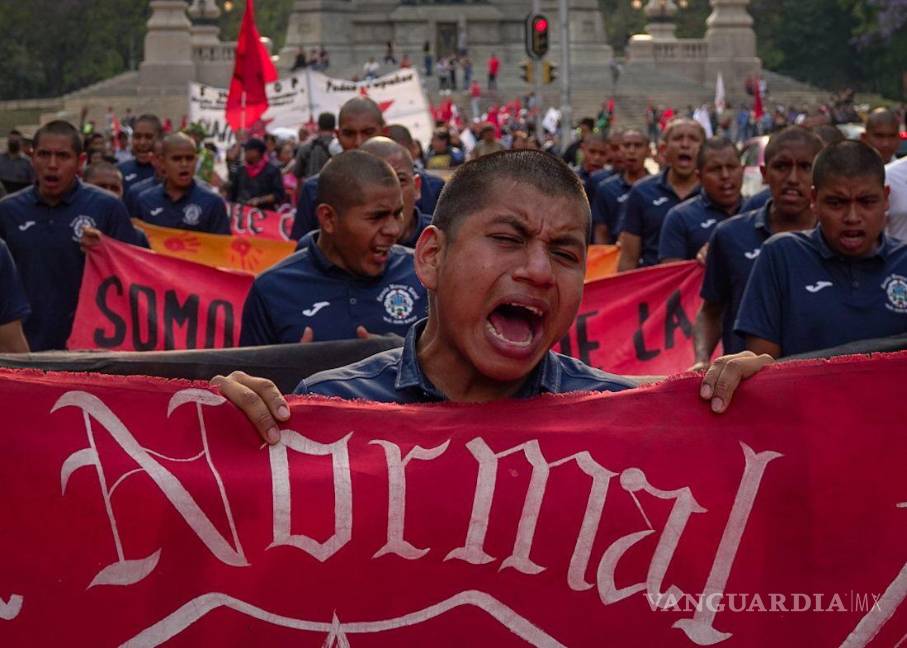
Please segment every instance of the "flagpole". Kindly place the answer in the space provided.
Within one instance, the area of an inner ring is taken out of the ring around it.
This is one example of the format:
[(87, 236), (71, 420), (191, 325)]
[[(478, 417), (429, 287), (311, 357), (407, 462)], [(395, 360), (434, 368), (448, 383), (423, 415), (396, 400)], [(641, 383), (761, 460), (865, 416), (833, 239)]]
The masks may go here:
[(246, 97), (247, 95), (244, 89), (241, 96), (241, 134), (243, 134), (246, 129)]

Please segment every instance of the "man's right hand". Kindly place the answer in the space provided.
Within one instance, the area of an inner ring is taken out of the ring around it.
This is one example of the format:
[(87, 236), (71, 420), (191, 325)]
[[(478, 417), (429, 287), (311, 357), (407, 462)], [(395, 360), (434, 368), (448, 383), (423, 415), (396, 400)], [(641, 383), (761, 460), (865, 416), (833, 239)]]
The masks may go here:
[(270, 445), (276, 444), (280, 438), (278, 422), (286, 422), (290, 417), (290, 411), (286, 401), (274, 383), (267, 379), (251, 376), (241, 371), (234, 371), (228, 376), (219, 375), (212, 378), (209, 384), (218, 389), (223, 396), (241, 410), (253, 424), (263, 440)]

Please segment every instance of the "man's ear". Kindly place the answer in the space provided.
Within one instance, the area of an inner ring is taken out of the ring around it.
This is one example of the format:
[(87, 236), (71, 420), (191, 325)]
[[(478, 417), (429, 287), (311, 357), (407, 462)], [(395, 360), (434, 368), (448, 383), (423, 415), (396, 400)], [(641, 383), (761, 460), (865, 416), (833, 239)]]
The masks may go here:
[(326, 232), (329, 234), (334, 234), (337, 229), (337, 221), (339, 216), (334, 208), (330, 205), (326, 203), (319, 203), (316, 208), (316, 216), (318, 220), (321, 231)]
[(763, 184), (767, 184), (766, 181), (766, 170), (767, 168), (765, 164), (761, 164), (759, 168), (763, 182)]
[(440, 271), (448, 241), (446, 235), (436, 227), (432, 225), (425, 228), (419, 238), (415, 246), (414, 259), (416, 273), (420, 281), (427, 290), (432, 291), (437, 290)]
[(817, 188), (813, 185), (810, 190), (810, 206), (814, 214), (817, 214), (817, 201), (818, 193)]
[[(421, 174), (415, 173), (413, 175), (413, 181), (416, 193), (421, 195), (422, 179)], [(417, 200), (418, 202), (418, 197)]]

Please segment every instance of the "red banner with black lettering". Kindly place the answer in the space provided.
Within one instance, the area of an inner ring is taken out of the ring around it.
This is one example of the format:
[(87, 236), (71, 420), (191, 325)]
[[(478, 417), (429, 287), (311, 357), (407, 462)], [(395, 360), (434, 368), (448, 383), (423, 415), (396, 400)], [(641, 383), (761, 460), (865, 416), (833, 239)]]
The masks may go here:
[(158, 646), (566, 646), (891, 647), (907, 632), (907, 518), (905, 354), (773, 367), (743, 384), (726, 415), (717, 416), (698, 397), (699, 377), (687, 375), (653, 388), (614, 394), (582, 394), (478, 405), (402, 406), (297, 397), (276, 446), (263, 446), (246, 418), (203, 385), (177, 381), (0, 370), (0, 405), (5, 413), (0, 457), (0, 644), (7, 646), (90, 645)]
[(234, 236), (253, 237), (278, 241), (291, 241), (292, 228), (295, 217), (295, 208), (288, 206), (280, 211), (264, 210), (237, 203), (228, 203), (228, 211), (231, 227), (231, 232)]
[(687, 370), (694, 364), (693, 325), (702, 302), (699, 294), (705, 269), (695, 261), (663, 265), (620, 274), (586, 283), (582, 302), (574, 325), (558, 347), (561, 352), (578, 358), (590, 365), (613, 373), (633, 375), (669, 375)]
[(104, 237), (102, 243), (88, 252), (73, 328), (67, 345), (70, 350), (90, 349), (141, 351), (232, 347), (238, 344), (243, 303), (255, 276), (250, 274), (213, 268), (201, 264), (170, 257)]

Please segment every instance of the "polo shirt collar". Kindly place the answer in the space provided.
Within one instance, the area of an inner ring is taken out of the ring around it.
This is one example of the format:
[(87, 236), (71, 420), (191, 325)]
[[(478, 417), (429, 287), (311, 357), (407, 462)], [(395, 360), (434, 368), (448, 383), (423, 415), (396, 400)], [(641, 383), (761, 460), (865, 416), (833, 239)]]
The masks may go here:
[[(814, 243), (821, 257), (826, 260), (837, 257), (847, 260), (860, 260), (857, 258), (852, 258), (841, 255), (836, 252), (829, 247), (822, 233), (821, 225), (817, 225), (814, 230), (810, 233), (810, 237)], [(895, 243), (883, 232), (880, 237), (878, 246), (872, 254), (861, 259), (869, 259), (878, 257), (886, 261), (891, 251), (895, 247)]]
[(769, 223), (769, 216), (773, 201), (770, 199), (763, 207), (756, 212), (754, 220), (754, 225), (755, 229), (762, 230), (771, 236), (772, 232)]
[(713, 203), (708, 195), (705, 191), (700, 191), (699, 197), (704, 207), (721, 213), (725, 215), (726, 218), (739, 213), (742, 204), (742, 197), (738, 202), (732, 213), (728, 213), (722, 208)]
[[(406, 336), (399, 361), (395, 389), (400, 390), (407, 388), (417, 388), (429, 395), (440, 400), (447, 400), (443, 393), (435, 387), (423, 372), (417, 356), (417, 342), (426, 327), (427, 319), (422, 319), (411, 327)], [(514, 398), (529, 398), (545, 392), (560, 393), (562, 380), (562, 370), (556, 354), (549, 350), (539, 364), (532, 372), (521, 388), (514, 394)]]
[(314, 264), (318, 270), (327, 274), (329, 273), (347, 278), (351, 280), (366, 283), (373, 283), (381, 280), (384, 274), (373, 277), (360, 277), (352, 274), (334, 264), (324, 253), (318, 244), (320, 234), (316, 231), (307, 237), (305, 249), (307, 249), (312, 257)]
[(163, 188), (163, 193), (166, 200), (171, 204), (176, 204), (180, 203), (189, 199), (197, 186), (195, 180), (193, 179), (190, 185), (187, 189), (185, 193), (177, 200), (173, 200), (170, 195), (167, 191), (165, 183), (161, 183), (161, 187)]
[[(82, 181), (77, 177), (73, 185), (61, 198), (61, 203), (67, 205), (71, 205), (75, 200), (82, 187)], [(39, 193), (37, 182), (32, 189), (33, 189), (35, 204), (42, 204), (50, 206)]]

